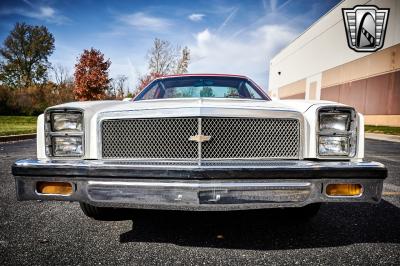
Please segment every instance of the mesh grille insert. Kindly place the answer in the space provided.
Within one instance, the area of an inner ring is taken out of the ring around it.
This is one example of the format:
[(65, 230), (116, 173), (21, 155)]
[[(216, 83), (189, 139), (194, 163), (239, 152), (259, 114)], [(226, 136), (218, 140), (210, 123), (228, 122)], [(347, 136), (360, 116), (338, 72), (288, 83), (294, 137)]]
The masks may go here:
[(210, 118), (202, 120), (202, 130), (204, 135), (212, 136), (210, 141), (202, 144), (202, 158), (231, 158), (297, 158), (299, 153), (299, 129), (298, 120), (290, 119), (275, 119), (229, 118)]
[[(201, 118), (199, 123), (199, 118), (158, 118), (154, 119), (120, 119), (104, 120), (101, 125), (102, 129), (102, 156), (106, 159), (195, 159), (202, 159), (298, 159), (300, 152), (300, 124), (297, 119), (273, 118)], [(198, 151), (199, 146), (197, 142), (189, 141), (190, 137), (198, 134), (198, 129), (201, 125), (202, 135), (211, 136), (210, 140), (201, 144), (201, 158)]]
[(103, 158), (173, 158), (194, 159), (198, 157), (198, 146), (196, 142), (189, 141), (189, 137), (197, 134), (197, 118), (177, 119), (167, 118), (161, 119), (133, 119), (105, 120), (102, 124), (102, 152)]

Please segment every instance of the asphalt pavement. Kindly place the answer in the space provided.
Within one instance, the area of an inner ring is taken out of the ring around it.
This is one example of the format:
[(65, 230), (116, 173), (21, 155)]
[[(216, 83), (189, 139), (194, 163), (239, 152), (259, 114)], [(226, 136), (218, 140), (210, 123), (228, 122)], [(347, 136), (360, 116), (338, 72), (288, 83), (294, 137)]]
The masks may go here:
[(78, 203), (60, 202), (16, 201), (14, 179), (11, 173), (11, 165), (16, 159), (35, 158), (35, 140), (26, 140), (0, 144), (0, 265), (127, 265), (257, 265), (261, 264), (274, 265), (374, 265), (378, 264), (393, 265), (400, 265), (400, 143), (376, 140), (366, 140), (366, 159), (383, 162), (389, 168), (389, 177), (385, 180), (383, 200), (378, 204), (358, 204), (352, 203), (324, 204), (316, 217), (307, 223), (301, 224), (286, 219), (281, 214), (271, 210), (264, 211), (218, 212), (190, 212), (144, 211), (132, 212), (121, 221), (97, 221), (87, 218), (81, 211)]

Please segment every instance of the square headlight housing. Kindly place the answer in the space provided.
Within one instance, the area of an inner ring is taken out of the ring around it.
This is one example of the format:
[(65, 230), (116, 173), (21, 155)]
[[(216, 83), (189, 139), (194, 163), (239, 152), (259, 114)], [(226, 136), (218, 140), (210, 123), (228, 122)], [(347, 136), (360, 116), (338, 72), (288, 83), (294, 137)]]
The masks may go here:
[(83, 123), (84, 119), (82, 110), (76, 109), (48, 109), (45, 113), (46, 154), (50, 157), (82, 157), (84, 154), (84, 125)]
[(317, 142), (318, 145), (317, 150), (318, 157), (323, 158), (331, 158), (335, 159), (339, 157), (345, 157), (349, 158), (354, 157), (356, 153), (357, 135), (357, 126), (356, 113), (353, 108), (345, 107), (335, 107), (325, 107), (318, 110)]

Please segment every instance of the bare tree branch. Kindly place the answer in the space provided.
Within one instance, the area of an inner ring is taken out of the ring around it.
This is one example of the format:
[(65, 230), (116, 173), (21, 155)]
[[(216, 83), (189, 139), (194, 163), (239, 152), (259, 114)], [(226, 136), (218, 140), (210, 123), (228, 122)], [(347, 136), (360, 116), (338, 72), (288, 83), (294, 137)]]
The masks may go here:
[(51, 67), (52, 70), (54, 78), (54, 82), (55, 81), (57, 85), (61, 85), (66, 83), (67, 82), (72, 78), (68, 70), (68, 68), (60, 64), (57, 64)]
[(179, 46), (174, 47), (169, 41), (162, 40), (155, 38), (153, 47), (148, 51), (146, 58), (147, 57), (149, 64), (148, 68), (150, 73), (155, 73), (159, 75), (178, 74), (187, 72), (188, 65), (190, 61), (190, 50), (186, 47), (183, 49)]

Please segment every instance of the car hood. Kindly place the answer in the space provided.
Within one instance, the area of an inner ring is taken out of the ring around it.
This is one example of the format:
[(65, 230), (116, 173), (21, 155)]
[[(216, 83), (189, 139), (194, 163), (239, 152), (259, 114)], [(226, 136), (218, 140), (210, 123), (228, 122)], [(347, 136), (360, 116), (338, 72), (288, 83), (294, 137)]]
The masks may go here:
[(76, 102), (68, 103), (52, 107), (52, 108), (78, 108), (82, 109), (86, 112), (94, 113), (115, 112), (142, 110), (168, 109), (189, 108), (210, 108), (233, 109), (248, 109), (290, 111), (304, 113), (311, 107), (315, 105), (342, 105), (337, 103), (328, 101), (292, 100), (278, 100), (266, 101), (262, 100), (240, 99), (212, 98), (182, 98), (178, 99), (164, 99), (136, 101), (98, 101)]

